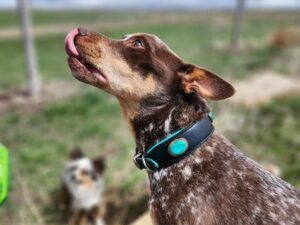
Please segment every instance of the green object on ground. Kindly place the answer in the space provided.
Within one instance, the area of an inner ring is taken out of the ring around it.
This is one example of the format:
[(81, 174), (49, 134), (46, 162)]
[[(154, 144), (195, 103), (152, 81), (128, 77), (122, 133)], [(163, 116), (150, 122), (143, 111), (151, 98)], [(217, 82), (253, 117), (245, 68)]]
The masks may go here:
[(8, 196), (9, 176), (9, 155), (8, 151), (4, 146), (0, 144), (0, 206), (4, 203)]

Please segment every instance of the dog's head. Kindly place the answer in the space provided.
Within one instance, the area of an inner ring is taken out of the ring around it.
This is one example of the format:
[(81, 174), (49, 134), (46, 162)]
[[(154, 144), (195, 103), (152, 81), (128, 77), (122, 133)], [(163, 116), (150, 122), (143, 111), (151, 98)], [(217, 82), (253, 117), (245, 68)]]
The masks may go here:
[(100, 34), (87, 31), (83, 29), (77, 29), (70, 32), (66, 39), (66, 50), (69, 56), (69, 65), (75, 78), (79, 80), (102, 89), (116, 96), (120, 102), (127, 115), (133, 116), (141, 111), (141, 104), (149, 98), (158, 105), (179, 95), (188, 95), (192, 93), (196, 94), (205, 99), (218, 100), (228, 98), (234, 94), (234, 89), (231, 85), (215, 74), (197, 66), (183, 62), (168, 46), (157, 37), (153, 35), (140, 33), (128, 35), (119, 40), (114, 40)]
[(68, 185), (66, 186), (83, 185), (89, 187), (95, 182), (102, 178), (103, 173), (105, 168), (105, 161), (103, 157), (99, 157), (92, 159), (85, 157), (81, 149), (77, 147), (70, 151), (68, 162), (66, 162), (63, 176), (64, 182)]

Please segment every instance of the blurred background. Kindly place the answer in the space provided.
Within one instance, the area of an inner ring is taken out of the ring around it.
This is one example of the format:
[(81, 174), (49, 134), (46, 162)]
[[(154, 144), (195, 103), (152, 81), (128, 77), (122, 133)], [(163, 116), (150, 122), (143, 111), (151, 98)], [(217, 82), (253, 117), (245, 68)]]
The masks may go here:
[[(52, 225), (67, 224), (56, 201), (61, 183), (61, 175), (70, 149), (74, 146), (81, 146), (88, 156), (105, 155), (108, 161), (105, 179), (108, 217), (107, 224), (118, 225), (130, 224), (147, 210), (147, 177), (145, 172), (137, 170), (132, 163), (135, 145), (126, 123), (122, 117), (118, 103), (113, 97), (90, 86), (81, 84), (72, 77), (67, 64), (67, 57), (64, 50), (64, 37), (73, 27), (83, 27), (100, 32), (113, 38), (121, 38), (125, 33), (144, 32), (156, 34), (186, 61), (210, 69), (233, 83), (237, 90), (236, 96), (226, 101), (211, 103), (216, 116), (215, 123), (218, 131), (225, 135), (246, 154), (260, 163), (267, 169), (300, 188), (300, 51), (300, 0), (188, 0), (184, 1), (174, 0), (154, 1), (122, 0), (1, 0), (0, 5), (0, 141), (10, 149), (12, 160), (11, 192), (8, 200), (0, 210), (0, 225)], [(146, 221), (138, 223), (146, 225)]]

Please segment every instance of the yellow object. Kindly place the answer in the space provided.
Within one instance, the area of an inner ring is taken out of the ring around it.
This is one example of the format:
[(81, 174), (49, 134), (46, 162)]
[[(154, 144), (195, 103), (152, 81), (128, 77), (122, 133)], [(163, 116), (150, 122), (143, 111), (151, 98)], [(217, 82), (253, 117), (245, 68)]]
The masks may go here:
[(139, 217), (136, 221), (129, 225), (153, 225), (151, 219), (150, 213), (148, 212)]

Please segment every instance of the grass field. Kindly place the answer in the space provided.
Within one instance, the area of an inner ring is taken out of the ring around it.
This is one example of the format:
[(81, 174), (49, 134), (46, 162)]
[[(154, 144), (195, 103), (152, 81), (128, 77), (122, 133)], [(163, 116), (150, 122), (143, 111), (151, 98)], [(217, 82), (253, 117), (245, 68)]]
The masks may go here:
[[(140, 12), (141, 13), (134, 12), (132, 13), (119, 11), (121, 12), (100, 11), (94, 10), (96, 11), (92, 11), (67, 11), (63, 12), (57, 11), (37, 11), (33, 12), (33, 16), (32, 20), (35, 25), (41, 25), (58, 24), (62, 22), (65, 23), (81, 23), (85, 22), (88, 23), (94, 21), (120, 21), (136, 19), (143, 17), (144, 13)], [(0, 27), (6, 28), (14, 26), (18, 26), (19, 21), (18, 20), (18, 13), (15, 11), (1, 11), (1, 16)], [(154, 16), (152, 12), (149, 17)]]
[[(103, 21), (102, 17), (106, 18), (107, 21), (120, 19), (122, 21), (126, 18), (129, 20), (137, 21), (137, 24), (131, 27), (122, 29), (123, 28), (100, 30), (105, 34), (114, 38), (121, 38), (124, 34), (138, 32), (145, 32), (157, 34), (186, 61), (194, 63), (210, 68), (226, 77), (231, 77), (241, 79), (248, 75), (247, 73), (256, 69), (261, 69), (273, 67), (277, 70), (282, 71), (287, 70), (286, 65), (272, 65), (271, 62), (272, 57), (281, 52), (275, 52), (266, 45), (267, 40), (271, 32), (278, 27), (296, 25), (300, 24), (296, 18), (292, 17), (292, 19), (287, 18), (278, 20), (271, 17), (267, 19), (259, 20), (252, 18), (245, 22), (245, 26), (242, 33), (243, 42), (254, 41), (261, 46), (253, 51), (246, 52), (243, 56), (239, 55), (232, 55), (228, 58), (228, 52), (212, 51), (213, 43), (218, 42), (226, 43), (230, 41), (231, 27), (231, 22), (230, 18), (222, 16), (218, 17), (204, 18), (198, 22), (184, 22), (176, 24), (149, 25), (151, 26), (139, 25), (138, 20), (141, 16), (140, 14), (123, 14), (119, 15), (114, 12), (112, 17), (107, 13), (90, 13), (68, 13), (56, 12), (55, 15), (39, 13), (34, 14), (34, 20), (36, 24), (51, 25), (71, 22), (75, 24), (77, 20), (88, 25), (87, 21), (91, 21), (95, 22), (95, 18)], [(45, 80), (54, 79), (67, 79), (71, 77), (68, 75), (69, 71), (65, 62), (65, 55), (63, 44), (65, 33), (59, 35), (50, 35), (46, 37), (37, 38), (36, 42), (38, 58), (41, 74)], [(0, 54), (0, 74), (6, 74), (9, 70), (9, 76), (1, 76), (0, 89), (15, 87), (24, 84), (25, 77), (21, 75), (24, 70), (24, 64), (21, 39), (0, 39), (0, 47), (5, 54)], [(17, 18), (15, 14), (1, 12), (1, 21), (9, 21), (6, 23), (17, 26)], [(3, 23), (0, 27), (5, 27)], [(151, 16), (147, 13), (147, 17)]]
[[(11, 149), (12, 163), (12, 174), (11, 195), (4, 208), (0, 210), (0, 224), (9, 225), (36, 225), (46, 221), (46, 224), (60, 224), (52, 220), (57, 211), (52, 199), (59, 186), (63, 164), (71, 147), (79, 144), (91, 157), (102, 153), (108, 157), (108, 171), (105, 176), (108, 188), (115, 188), (124, 195), (129, 194), (131, 190), (137, 190), (146, 183), (146, 174), (136, 170), (131, 162), (131, 158), (134, 152), (134, 142), (120, 112), (118, 101), (104, 93), (82, 84), (78, 92), (69, 98), (43, 104), (26, 110), (19, 109), (0, 115), (0, 141)], [(285, 62), (291, 59), (290, 50), (275, 50), (269, 47), (267, 41), (271, 32), (282, 26), (299, 26), (300, 17), (284, 15), (280, 19), (265, 15), (261, 19), (254, 16), (246, 17), (242, 33), (243, 44), (254, 40), (258, 47), (251, 50), (236, 54), (215, 50), (214, 43), (226, 43), (230, 41), (231, 23), (230, 15), (212, 16), (206, 15), (197, 22), (163, 23), (159, 25), (140, 25), (137, 19), (142, 17), (143, 13), (53, 12), (35, 12), (33, 18), (34, 24), (44, 26), (56, 24), (81, 22), (87, 24), (91, 21), (122, 21), (126, 20), (137, 21), (132, 27), (101, 30), (104, 34), (114, 38), (121, 38), (125, 33), (142, 32), (155, 33), (160, 37), (185, 60), (206, 67), (231, 80), (243, 80), (263, 70), (270, 70), (286, 74), (288, 76), (296, 76), (289, 73), (289, 65)], [(259, 107), (250, 109), (240, 106), (236, 112), (245, 116), (245, 122), (241, 129), (227, 134), (235, 144), (250, 156), (260, 161), (272, 162), (282, 169), (284, 179), (300, 188), (300, 144), (299, 140), (300, 126), (299, 116), (300, 112), (299, 94), (279, 98)], [(67, 66), (63, 43), (65, 34), (38, 37), (36, 41), (38, 64), (44, 85), (63, 80), (69, 83), (70, 87), (78, 83), (71, 76)], [(0, 39), (0, 92), (8, 92), (12, 89), (22, 88), (25, 84), (25, 71), (21, 40), (17, 39)], [(10, 12), (0, 12), (0, 28), (16, 27), (18, 23), (16, 15)], [(215, 104), (217, 109), (222, 103)], [(146, 14), (150, 18), (154, 15)], [(57, 92), (64, 92), (58, 88)]]

